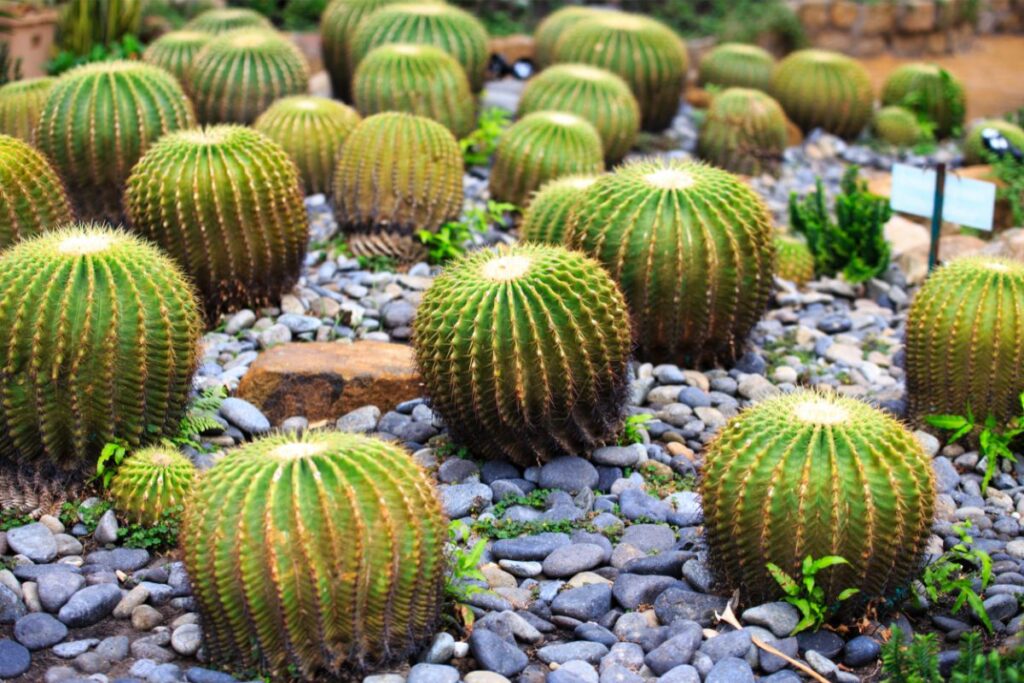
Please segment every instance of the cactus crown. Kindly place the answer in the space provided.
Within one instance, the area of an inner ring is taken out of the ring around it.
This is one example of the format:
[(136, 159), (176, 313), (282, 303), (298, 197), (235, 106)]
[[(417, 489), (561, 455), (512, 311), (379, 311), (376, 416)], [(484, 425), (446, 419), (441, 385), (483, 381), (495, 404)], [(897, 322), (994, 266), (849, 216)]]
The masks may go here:
[(186, 83), (188, 72), (197, 53), (212, 40), (212, 34), (203, 31), (187, 30), (170, 32), (162, 36), (148, 46), (143, 54), (143, 58), (146, 62), (165, 69), (171, 73), (182, 83)]
[(157, 523), (165, 513), (185, 504), (197, 477), (196, 469), (189, 459), (176, 450), (165, 446), (156, 446), (140, 450), (132, 454), (119, 466), (111, 482), (109, 493), (117, 510), (134, 523), (149, 525)]
[(881, 98), (883, 105), (893, 105), (902, 106), (926, 116), (935, 124), (934, 134), (939, 138), (947, 137), (961, 127), (964, 120), (966, 104), (966, 96), (962, 85), (946, 71), (935, 64), (921, 63), (904, 64), (892, 72), (883, 86)]
[(49, 77), (37, 78), (11, 82), (0, 87), (0, 134), (13, 136), (31, 144), (35, 137), (35, 129), (47, 96), (56, 79)]
[(574, 6), (565, 6), (547, 15), (538, 25), (534, 34), (534, 60), (541, 69), (551, 66), (555, 61), (555, 48), (562, 34), (569, 28), (578, 22), (589, 18), (602, 10), (590, 7)]
[(714, 48), (702, 58), (699, 67), (699, 82), (702, 86), (712, 84), (721, 87), (735, 87), (750, 88), (765, 91), (769, 89), (775, 61), (771, 54), (759, 46), (736, 43), (724, 43)]
[(915, 114), (906, 108), (899, 106), (886, 106), (876, 111), (872, 121), (872, 127), (878, 138), (889, 144), (897, 146), (911, 146), (927, 138), (925, 132), (921, 127)]
[(72, 210), (61, 181), (45, 157), (23, 140), (5, 135), (0, 135), (0, 251), (17, 241), (71, 220)]
[(785, 114), (777, 102), (768, 95), (758, 90), (743, 88), (730, 88), (715, 96), (712, 101), (699, 140), (699, 150), (701, 157), (716, 165), (731, 171), (751, 175), (773, 171), (777, 168), (787, 145), (787, 124)]
[(244, 8), (216, 8), (205, 11), (187, 23), (185, 29), (192, 31), (197, 31), (217, 35), (238, 29), (249, 28), (273, 29), (273, 25), (267, 18), (258, 12)]
[(775, 262), (776, 266), (775, 271), (777, 276), (801, 285), (814, 278), (814, 258), (805, 241), (788, 235), (776, 234), (774, 241), (776, 256)]
[(564, 241), (571, 211), (588, 189), (596, 180), (597, 176), (580, 175), (557, 178), (543, 185), (532, 198), (520, 226), (520, 237), (523, 241), (562, 245)]
[(1001, 119), (981, 120), (971, 128), (964, 142), (963, 149), (966, 165), (988, 163), (988, 153), (983, 142), (982, 133), (985, 128), (993, 128), (1003, 135), (1012, 145), (1024, 152), (1024, 129), (1017, 125)]
[(842, 54), (820, 49), (807, 49), (792, 53), (777, 65), (772, 78), (771, 93), (779, 102), (791, 120), (806, 132), (818, 127), (841, 137), (850, 138), (856, 137), (868, 122), (872, 114), (874, 98), (869, 74), (860, 63)]

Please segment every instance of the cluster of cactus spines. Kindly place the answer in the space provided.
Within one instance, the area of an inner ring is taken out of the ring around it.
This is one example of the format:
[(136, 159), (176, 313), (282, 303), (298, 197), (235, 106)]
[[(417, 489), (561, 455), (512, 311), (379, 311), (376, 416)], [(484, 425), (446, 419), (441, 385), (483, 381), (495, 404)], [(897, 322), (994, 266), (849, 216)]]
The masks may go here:
[(133, 167), (150, 145), (167, 133), (196, 125), (192, 105), (175, 78), (164, 69), (140, 62), (114, 61), (89, 64), (76, 68), (60, 77), (50, 90), (36, 130), (36, 145), (52, 162), (64, 181), (80, 219), (104, 219), (118, 224), (122, 217), (121, 199), (125, 182)]
[(699, 82), (701, 86), (712, 85), (724, 88), (733, 87), (749, 88), (765, 91), (769, 90), (773, 71), (775, 66), (775, 60), (769, 52), (755, 45), (735, 43), (725, 43), (716, 47), (703, 56), (699, 65)]
[(890, 74), (882, 88), (881, 101), (883, 105), (904, 106), (927, 115), (935, 124), (934, 134), (940, 139), (947, 137), (963, 124), (966, 106), (966, 97), (962, 84), (937, 65), (926, 63), (911, 63), (899, 67)]
[(56, 79), (50, 76), (10, 82), (0, 88), (0, 134), (13, 136), (30, 143), (34, 143), (36, 127), (48, 94)]
[(250, 124), (276, 100), (289, 95), (305, 94), (308, 90), (309, 78), (309, 67), (302, 53), (285, 37), (273, 31), (262, 29), (239, 29), (222, 35), (211, 41), (195, 58), (189, 73), (187, 88), (195, 103), (198, 116), (202, 123), (235, 123)]
[(299, 273), (308, 237), (308, 223), (297, 168), (281, 147), (259, 132), (233, 124), (183, 131), (165, 136), (141, 159), (131, 175), (125, 195), (126, 212), (132, 228), (167, 251), (192, 278), (204, 299), (208, 321), (215, 321), (220, 313), (239, 308), (266, 305), (292, 286)]
[(775, 171), (779, 165), (788, 142), (787, 119), (782, 109), (774, 99), (760, 90), (741, 88), (729, 88), (713, 98), (699, 138), (698, 151), (702, 158), (717, 166), (736, 173), (752, 175)]
[(988, 163), (990, 154), (984, 144), (982, 134), (986, 128), (993, 128), (1003, 136), (1012, 145), (1024, 152), (1024, 128), (1005, 120), (999, 119), (981, 120), (969, 130), (964, 142), (963, 149), (965, 163), (971, 165)]
[(525, 244), (493, 251), (480, 251), (463, 257), (437, 278), (425, 294), (414, 324), (414, 344), (418, 365), (434, 409), (442, 415), (456, 438), (487, 458), (507, 458), (525, 467), (565, 454), (583, 453), (615, 437), (623, 419), (627, 363), (631, 347), (627, 307), (619, 289), (597, 262), (559, 246)]
[(321, 193), (328, 195), (332, 192), (335, 167), (339, 150), (348, 136), (361, 120), (359, 114), (345, 104), (325, 98), (307, 95), (296, 95), (276, 101), (254, 122), (254, 128), (279, 144), (297, 164), (306, 195)]
[(185, 29), (191, 31), (198, 31), (210, 34), (217, 35), (238, 29), (253, 28), (272, 29), (273, 25), (267, 18), (258, 12), (244, 8), (214, 8), (200, 14), (186, 24)]
[(909, 311), (906, 329), (906, 374), (909, 416), (917, 421), (934, 414), (966, 414), (969, 409), (981, 423), (990, 415), (1003, 423), (1020, 414), (1019, 394), (1024, 390), (1024, 312), (1020, 303), (1024, 298), (1024, 265), (1018, 261), (991, 257), (967, 257), (955, 260), (934, 272), (918, 292)]
[(588, 189), (596, 180), (598, 176), (588, 175), (563, 176), (544, 184), (531, 199), (528, 207), (523, 214), (523, 219), (519, 229), (521, 240), (529, 242), (562, 245), (565, 241), (566, 231), (572, 210)]
[(560, 62), (585, 63), (604, 68), (622, 77), (631, 88), (639, 103), (643, 130), (658, 132), (668, 127), (677, 113), (685, 85), (688, 66), (688, 54), (684, 42), (668, 26), (648, 17), (618, 12), (600, 12), (578, 22), (564, 31), (555, 46), (555, 61)]
[(539, 68), (544, 69), (555, 63), (555, 46), (563, 33), (578, 22), (591, 17), (596, 13), (603, 10), (591, 7), (570, 5), (561, 8), (549, 14), (539, 23), (534, 33), (534, 62)]
[(881, 108), (874, 113), (872, 121), (872, 128), (875, 135), (881, 140), (889, 144), (901, 147), (911, 146), (925, 140), (925, 134), (915, 114), (906, 108), (894, 105)]
[(211, 34), (201, 31), (186, 31), (182, 30), (165, 34), (149, 45), (143, 53), (143, 60), (149, 63), (165, 69), (171, 73), (182, 83), (187, 83), (188, 72), (196, 56), (213, 38)]
[(351, 40), (349, 57), (353, 70), (374, 48), (391, 43), (408, 43), (432, 45), (445, 51), (455, 58), (464, 68), (473, 93), (482, 90), (490, 57), (488, 33), (478, 19), (462, 9), (442, 3), (427, 2), (388, 5), (371, 14), (359, 24)]
[(390, 111), (400, 111), (427, 117), (442, 123), (458, 138), (466, 137), (476, 127), (476, 105), (465, 71), (459, 63), (446, 52), (434, 46), (403, 43), (383, 45), (374, 49), (360, 62), (353, 79), (352, 90), (355, 107), (364, 116)]
[(540, 111), (528, 114), (505, 131), (498, 143), (489, 182), (492, 198), (524, 207), (532, 194), (547, 182), (563, 176), (601, 173), (605, 170), (603, 146), (600, 136), (592, 124), (577, 115), (565, 112)]
[(858, 61), (841, 54), (821, 49), (807, 49), (792, 53), (777, 65), (772, 78), (771, 93), (782, 106), (789, 118), (806, 133), (817, 127), (843, 138), (855, 138), (870, 120), (874, 103), (873, 89), (868, 72)]
[(563, 64), (550, 67), (528, 82), (519, 103), (518, 116), (537, 111), (564, 111), (576, 114), (592, 123), (601, 137), (607, 163), (612, 164), (621, 160), (632, 147), (640, 129), (640, 115), (639, 106), (628, 85), (618, 76), (604, 69), (583, 64)]
[(0, 251), (20, 240), (72, 220), (72, 209), (60, 178), (42, 154), (21, 139), (0, 134)]
[(175, 264), (158, 249), (135, 236), (98, 225), (69, 224), (15, 244), (0, 255), (0, 449), (0, 458), (18, 462), (47, 462), (70, 470), (92, 468), (104, 444), (121, 440), (132, 447), (175, 430), (185, 407), (196, 363), (202, 320), (192, 287)]
[(866, 599), (887, 595), (914, 577), (931, 526), (935, 501), (934, 476), (929, 458), (912, 433), (893, 418), (864, 402), (830, 393), (803, 390), (762, 401), (730, 420), (707, 448), (700, 491), (705, 513), (705, 528), (712, 561), (724, 585), (742, 590), (755, 603), (779, 597), (782, 591), (765, 566), (773, 563), (791, 576), (799, 576), (804, 557), (842, 556), (850, 564), (833, 566), (819, 577), (829, 605), (845, 588), (858, 588)]
[(166, 446), (153, 446), (134, 452), (120, 464), (110, 484), (109, 491), (116, 510), (132, 522), (145, 525), (153, 525), (160, 521), (164, 514), (174, 512), (175, 508), (184, 506), (197, 478), (196, 468), (188, 458), (177, 450)]
[(311, 432), (302, 437), (274, 435), (235, 450), (201, 477), (188, 503), (182, 530), (184, 559), (203, 621), (204, 645), (213, 663), (266, 667), (275, 680), (299, 676), (305, 680), (318, 680), (401, 659), (431, 637), (442, 607), (447, 526), (430, 479), (401, 448), (361, 435), (332, 432)]
[(630, 162), (595, 181), (571, 213), (567, 242), (602, 262), (622, 288), (630, 307), (641, 356), (654, 362), (706, 364), (735, 357), (767, 304), (773, 281), (772, 215), (759, 196), (733, 174), (704, 164), (662, 159)]
[(782, 234), (777, 234), (774, 239), (775, 251), (775, 274), (781, 278), (802, 285), (814, 278), (814, 258), (806, 242), (791, 236)]

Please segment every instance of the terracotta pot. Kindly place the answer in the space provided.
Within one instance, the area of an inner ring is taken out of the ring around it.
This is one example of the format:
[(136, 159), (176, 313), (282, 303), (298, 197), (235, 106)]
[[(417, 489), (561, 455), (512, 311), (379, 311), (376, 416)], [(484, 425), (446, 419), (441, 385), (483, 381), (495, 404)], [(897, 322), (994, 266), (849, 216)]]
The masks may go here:
[(12, 60), (20, 60), (21, 74), (23, 78), (31, 78), (46, 75), (46, 63), (52, 56), (58, 17), (57, 11), (52, 9), (28, 10), (20, 14), (15, 7), (14, 17), (0, 17), (0, 34), (9, 45)]

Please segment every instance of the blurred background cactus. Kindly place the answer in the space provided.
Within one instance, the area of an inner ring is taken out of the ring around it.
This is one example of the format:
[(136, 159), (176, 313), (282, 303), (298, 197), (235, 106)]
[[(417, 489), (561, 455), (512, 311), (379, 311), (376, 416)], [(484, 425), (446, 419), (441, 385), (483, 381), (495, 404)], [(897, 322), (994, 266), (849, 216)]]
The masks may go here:
[(141, 44), (138, 39), (141, 27), (144, 0), (70, 0), (60, 11), (57, 40), (60, 50), (49, 66), (49, 73), (56, 75), (85, 63), (99, 61), (110, 57), (123, 58), (136, 58), (141, 51)]
[(559, 9), (545, 16), (539, 23), (533, 35), (535, 48), (534, 59), (537, 66), (542, 69), (549, 67), (556, 62), (555, 53), (555, 48), (563, 33), (578, 22), (589, 18), (602, 10), (596, 8), (570, 5)]
[(699, 66), (699, 85), (704, 86), (712, 85), (722, 88), (738, 87), (755, 89), (768, 92), (776, 60), (770, 53), (755, 45), (727, 43), (716, 46), (701, 59)]
[(774, 173), (780, 166), (788, 138), (786, 116), (777, 102), (768, 95), (758, 90), (743, 88), (730, 88), (713, 97), (699, 138), (698, 151), (700, 157), (721, 168), (746, 175), (758, 175), (762, 173)]
[(931, 134), (921, 126), (917, 117), (912, 111), (900, 106), (886, 106), (875, 111), (872, 121), (872, 128), (875, 135), (881, 140), (889, 144), (899, 147), (909, 147), (931, 139)]
[(839, 53), (817, 49), (808, 49), (792, 53), (779, 63), (774, 72), (770, 92), (781, 105), (790, 119), (806, 133), (817, 127), (840, 137), (851, 139), (856, 137), (870, 120), (873, 110), (874, 96), (869, 74), (859, 62)]
[(188, 458), (174, 448), (166, 446), (154, 446), (139, 450), (129, 456), (119, 465), (109, 487), (109, 494), (117, 511), (130, 521), (141, 525), (152, 525), (158, 523), (167, 514), (173, 514), (178, 508), (182, 509), (197, 479), (196, 468)]
[(72, 209), (60, 179), (45, 157), (27, 143), (19, 139), (0, 134), (0, 251), (20, 240), (42, 232), (72, 219)]
[(566, 231), (572, 210), (598, 176), (575, 175), (558, 178), (544, 184), (531, 199), (520, 226), (520, 237), (523, 241), (561, 245), (565, 243)]
[(774, 238), (775, 252), (775, 272), (778, 277), (802, 285), (813, 279), (815, 271), (814, 258), (805, 241), (785, 234), (777, 233)]
[(16, 81), (0, 86), (0, 134), (13, 136), (32, 144), (35, 138), (35, 130), (48, 94), (56, 79), (48, 77)]
[(964, 122), (966, 107), (966, 97), (962, 84), (947, 71), (937, 65), (925, 63), (911, 63), (899, 67), (890, 74), (882, 88), (881, 101), (884, 106), (901, 106), (915, 113), (931, 129), (929, 137), (941, 139), (951, 136), (959, 136)]
[(964, 160), (967, 165), (989, 163), (993, 155), (985, 147), (982, 136), (983, 131), (987, 128), (992, 128), (1005, 137), (1010, 144), (1024, 151), (1024, 129), (1018, 125), (1002, 119), (986, 119), (978, 122), (972, 126), (965, 139), (963, 146)]
[(213, 38), (210, 34), (202, 31), (188, 30), (170, 32), (162, 36), (147, 47), (142, 56), (146, 62), (165, 69), (174, 75), (183, 84), (187, 82), (188, 73), (196, 56)]
[(218, 35), (239, 29), (270, 29), (274, 27), (269, 20), (258, 12), (245, 8), (214, 8), (199, 14), (186, 25), (186, 29), (192, 31), (203, 32), (214, 35)]

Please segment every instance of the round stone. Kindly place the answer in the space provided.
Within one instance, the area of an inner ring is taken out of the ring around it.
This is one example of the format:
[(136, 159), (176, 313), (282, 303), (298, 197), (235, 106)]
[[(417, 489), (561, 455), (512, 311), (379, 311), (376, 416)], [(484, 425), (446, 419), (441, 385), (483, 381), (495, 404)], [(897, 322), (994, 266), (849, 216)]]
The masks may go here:
[(24, 646), (9, 639), (0, 639), (0, 678), (5, 679), (10, 679), (18, 677), (27, 671), (31, 664), (31, 657), (29, 651)]
[(18, 642), (31, 650), (38, 650), (57, 644), (67, 636), (68, 630), (66, 626), (49, 614), (43, 613), (31, 613), (23, 617), (16, 622), (14, 628), (14, 635)]

